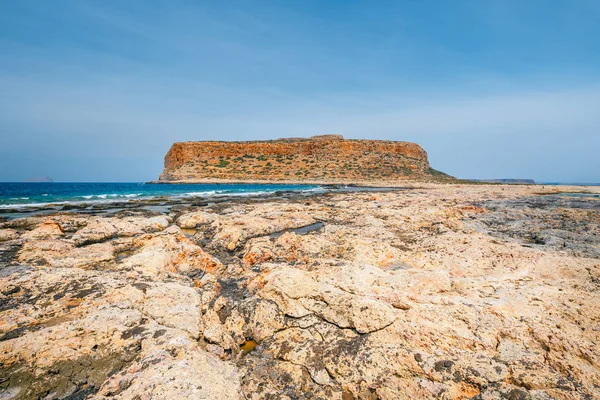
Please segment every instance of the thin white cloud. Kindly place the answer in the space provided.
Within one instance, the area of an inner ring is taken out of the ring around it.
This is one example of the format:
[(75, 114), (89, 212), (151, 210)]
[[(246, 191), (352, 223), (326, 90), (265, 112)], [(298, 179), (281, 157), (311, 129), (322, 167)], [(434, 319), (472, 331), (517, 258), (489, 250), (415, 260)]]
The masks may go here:
[[(576, 89), (562, 89), (505, 93), (498, 95), (471, 95), (444, 93), (437, 96), (433, 93), (414, 94), (412, 98), (388, 96), (383, 97), (323, 96), (313, 98), (299, 97), (269, 90), (242, 90), (174, 79), (152, 84), (147, 80), (104, 79), (88, 84), (50, 83), (0, 76), (0, 83), (11, 96), (2, 99), (5, 118), (33, 124), (38, 123), (62, 129), (73, 128), (80, 130), (88, 124), (103, 123), (150, 129), (149, 133), (170, 126), (178, 126), (181, 132), (191, 132), (201, 123), (209, 123), (217, 130), (216, 134), (238, 139), (249, 134), (239, 129), (246, 125), (265, 125), (261, 135), (281, 135), (274, 128), (306, 127), (308, 135), (319, 128), (340, 130), (352, 135), (370, 134), (383, 135), (419, 134), (442, 135), (454, 132), (478, 130), (482, 133), (516, 127), (542, 129), (600, 124), (600, 86)], [(379, 132), (369, 132), (371, 126), (379, 126)]]
[[(423, 55), (420, 66), (427, 68), (427, 62), (441, 57), (452, 67), (464, 56), (433, 42), (422, 48), (423, 43), (401, 34), (384, 36), (374, 47), (366, 41), (350, 41), (343, 36), (350, 23), (326, 31), (339, 40), (320, 41), (318, 21), (305, 21), (225, 7), (215, 11), (196, 5), (158, 9), (149, 4), (139, 8), (123, 3), (115, 9), (100, 3), (71, 1), (71, 11), (78, 21), (96, 28), (82, 31), (85, 40), (68, 36), (47, 47), (0, 37), (0, 107), (0, 127), (4, 147), (24, 154), (22, 164), (32, 162), (26, 157), (31, 144), (46, 149), (56, 164), (72, 152), (83, 158), (102, 156), (124, 164), (133, 150), (149, 173), (142, 179), (150, 179), (160, 172), (163, 154), (173, 141), (217, 139), (242, 140), (339, 133), (349, 137), (416, 141), (429, 150), (434, 166), (460, 176), (504, 177), (508, 174), (542, 179), (599, 180), (600, 131), (600, 82), (596, 76), (557, 70), (555, 77), (539, 73), (512, 75), (471, 63), (448, 72), (448, 79), (424, 79), (412, 83), (402, 72), (414, 75), (410, 57)], [(392, 69), (385, 51), (393, 51), (396, 63), (406, 62), (406, 69)], [(47, 10), (54, 18), (63, 11), (51, 7)], [(118, 39), (132, 42), (120, 49)], [(565, 156), (568, 162), (555, 162)]]

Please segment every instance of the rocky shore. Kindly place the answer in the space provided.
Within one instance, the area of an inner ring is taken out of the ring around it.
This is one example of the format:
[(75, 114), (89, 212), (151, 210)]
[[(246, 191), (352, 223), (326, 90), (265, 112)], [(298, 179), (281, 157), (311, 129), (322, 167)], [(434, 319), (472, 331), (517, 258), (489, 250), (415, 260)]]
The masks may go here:
[(592, 195), (570, 196), (553, 187), (484, 185), (429, 185), (405, 190), (327, 193), (309, 196), (282, 195), (266, 198), (163, 204), (100, 210), (68, 210), (0, 222), (0, 399), (382, 399), (595, 399), (600, 397), (600, 200)]

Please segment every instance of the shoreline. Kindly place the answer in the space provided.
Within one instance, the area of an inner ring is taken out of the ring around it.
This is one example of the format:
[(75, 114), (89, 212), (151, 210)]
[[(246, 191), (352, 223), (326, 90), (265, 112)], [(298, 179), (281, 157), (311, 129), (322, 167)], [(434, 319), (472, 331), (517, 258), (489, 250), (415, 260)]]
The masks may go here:
[(44, 203), (33, 205), (18, 205), (0, 208), (0, 218), (4, 216), (13, 219), (41, 214), (50, 215), (57, 213), (82, 213), (90, 215), (97, 215), (124, 210), (135, 210), (147, 208), (160, 208), (169, 209), (175, 206), (188, 206), (198, 203), (209, 202), (213, 203), (242, 202), (258, 202), (272, 200), (285, 200), (294, 201), (306, 197), (345, 192), (349, 193), (382, 192), (411, 189), (402, 187), (353, 187), (346, 189), (342, 188), (326, 189), (320, 192), (293, 190), (281, 190), (259, 193), (243, 193), (235, 194), (227, 193), (215, 195), (191, 195), (187, 196), (171, 195), (163, 195), (124, 199), (107, 199), (87, 201)]
[[(13, 219), (42, 213), (47, 215), (58, 212), (83, 212), (91, 214), (100, 214), (112, 210), (137, 209), (147, 207), (159, 207), (163, 208), (209, 201), (216, 202), (222, 202), (233, 201), (237, 199), (247, 199), (253, 201), (282, 197), (292, 199), (329, 193), (350, 193), (381, 192), (401, 190), (419, 190), (462, 187), (497, 188), (504, 190), (510, 190), (514, 188), (527, 188), (536, 190), (537, 194), (551, 195), (565, 193), (600, 194), (600, 186), (551, 185), (543, 184), (530, 185), (518, 184), (476, 183), (472, 184), (452, 183), (433, 183), (413, 181), (409, 184), (398, 186), (398, 182), (389, 182), (385, 185), (378, 181), (376, 185), (358, 184), (325, 184), (292, 182), (280, 183), (284, 185), (297, 184), (314, 185), (322, 188), (323, 192), (318, 192), (295, 190), (275, 190), (271, 192), (257, 193), (229, 193), (205, 195), (164, 194), (143, 196), (131, 198), (100, 199), (50, 202), (46, 203), (3, 205), (0, 209), (0, 218)], [(276, 183), (257, 181), (249, 182), (245, 180), (244, 184), (264, 185), (273, 185)], [(236, 185), (242, 182), (225, 182), (219, 181), (210, 183)], [(167, 183), (170, 184), (193, 184), (188, 182)], [(208, 182), (194, 182), (198, 184), (208, 184)]]

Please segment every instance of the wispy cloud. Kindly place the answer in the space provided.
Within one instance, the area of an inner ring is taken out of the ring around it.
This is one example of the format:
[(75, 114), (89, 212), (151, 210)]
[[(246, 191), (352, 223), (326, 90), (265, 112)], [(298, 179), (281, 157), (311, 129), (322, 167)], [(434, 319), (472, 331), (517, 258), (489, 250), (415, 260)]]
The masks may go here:
[[(0, 99), (3, 111), (0, 116), (5, 126), (18, 126), (32, 132), (46, 132), (42, 139), (58, 155), (72, 145), (95, 144), (79, 147), (80, 155), (103, 153), (125, 158), (134, 149), (143, 155), (152, 171), (159, 172), (163, 154), (173, 141), (216, 139), (235, 140), (305, 135), (327, 132), (341, 133), (349, 137), (419, 141), (430, 153), (434, 164), (456, 175), (483, 177), (489, 173), (490, 165), (495, 165), (497, 174), (518, 174), (512, 167), (533, 157), (540, 158), (540, 148), (556, 159), (567, 156), (562, 150), (579, 141), (578, 152), (589, 157), (574, 157), (570, 162), (575, 169), (577, 164), (597, 166), (592, 149), (600, 144), (594, 134), (600, 125), (600, 87), (532, 92), (514, 92), (497, 95), (470, 95), (445, 93), (441, 96), (430, 92), (408, 98), (322, 96), (308, 99), (287, 94), (274, 95), (268, 91), (245, 91), (200, 84), (192, 84), (174, 79), (152, 85), (148, 80), (127, 81), (106, 77), (91, 84), (46, 83), (9, 79), (2, 82), (2, 86), (15, 95), (8, 99)], [(16, 135), (5, 140), (14, 148), (24, 148), (31, 137)], [(492, 142), (510, 138), (503, 148), (478, 148), (468, 144)], [(553, 175), (538, 169), (522, 172), (540, 179), (550, 179)], [(456, 158), (475, 161), (469, 168), (463, 169), (456, 166)], [(479, 165), (482, 151), (488, 166)], [(55, 141), (59, 137), (72, 142)]]
[[(600, 77), (592, 73), (594, 58), (585, 63), (579, 54), (586, 48), (581, 43), (567, 64), (551, 59), (551, 51), (538, 56), (553, 62), (545, 70), (522, 53), (529, 47), (515, 43), (513, 59), (502, 61), (516, 32), (527, 34), (517, 2), (500, 13), (474, 6), (471, 18), (477, 18), (482, 38), (460, 29), (442, 12), (430, 15), (418, 8), (399, 13), (383, 10), (338, 9), (339, 19), (298, 4), (294, 10), (275, 5), (267, 9), (187, 3), (176, 7), (160, 2), (90, 2), (66, 1), (63, 8), (30, 4), (38, 12), (24, 16), (21, 8), (0, 18), (0, 45), (5, 51), (0, 54), (0, 126), (3, 148), (0, 152), (0, 179), (17, 179), (36, 166), (31, 175), (49, 174), (58, 179), (153, 179), (161, 171), (163, 155), (174, 141), (217, 139), (231, 140), (260, 139), (336, 132), (352, 137), (416, 141), (426, 148), (435, 167), (462, 177), (524, 177), (545, 180), (600, 180), (597, 152), (600, 148)], [(47, 32), (36, 37), (26, 35), (29, 28), (39, 33), (45, 20)], [(432, 22), (443, 24), (433, 34)], [(500, 35), (506, 33), (511, 40), (506, 43)], [(495, 15), (494, 26), (487, 20)], [(569, 50), (563, 45), (557, 53)]]

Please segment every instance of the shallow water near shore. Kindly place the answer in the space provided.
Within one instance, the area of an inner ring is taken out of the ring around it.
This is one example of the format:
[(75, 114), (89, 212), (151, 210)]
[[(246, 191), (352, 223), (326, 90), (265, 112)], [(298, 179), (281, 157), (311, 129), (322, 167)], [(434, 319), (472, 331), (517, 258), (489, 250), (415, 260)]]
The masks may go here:
[(184, 184), (170, 185), (139, 183), (0, 183), (0, 218), (9, 220), (35, 215), (44, 215), (60, 212), (73, 212), (85, 214), (101, 214), (114, 213), (125, 210), (146, 210), (165, 214), (169, 212), (173, 206), (204, 206), (215, 203), (226, 202), (234, 199), (247, 200), (286, 198), (315, 195), (331, 192), (381, 192), (406, 189), (399, 187), (359, 187), (340, 185), (266, 184)]
[(126, 201), (132, 199), (148, 199), (162, 196), (166, 197), (217, 196), (245, 196), (282, 191), (318, 191), (321, 187), (314, 185), (266, 184), (197, 184), (165, 185), (138, 183), (64, 183), (0, 183), (0, 208), (27, 207), (34, 207), (49, 204), (59, 204), (63, 205), (87, 203), (93, 204)]

